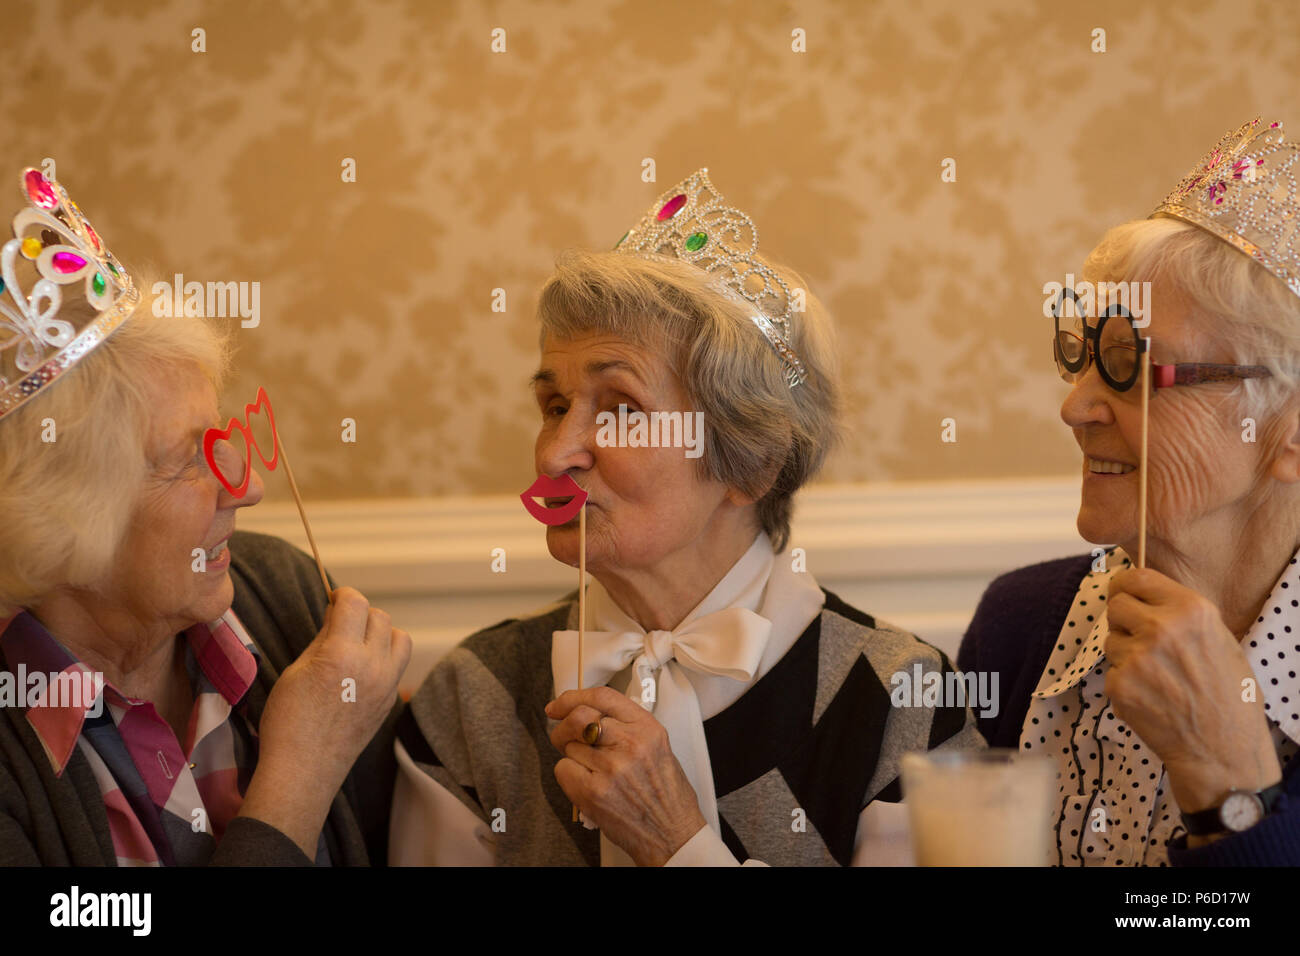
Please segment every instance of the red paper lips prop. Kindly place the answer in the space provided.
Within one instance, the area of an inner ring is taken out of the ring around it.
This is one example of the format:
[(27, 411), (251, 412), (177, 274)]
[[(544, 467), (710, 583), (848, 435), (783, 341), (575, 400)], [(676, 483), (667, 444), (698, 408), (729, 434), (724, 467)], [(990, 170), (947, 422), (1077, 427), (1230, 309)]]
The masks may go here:
[[(244, 498), (250, 481), (252, 454), (254, 450), (267, 471), (275, 470), (280, 457), (278, 433), (276, 429), (272, 406), (263, 388), (259, 387), (254, 403), (246, 405), (242, 422), (232, 416), (224, 429), (210, 428), (204, 434), (204, 454), (208, 465), (228, 492), (235, 498)], [(217, 462), (214, 453), (216, 442), (228, 440), (236, 430), (242, 436), (245, 446), (242, 462), (242, 476), (228, 476)], [(252, 416), (264, 409), (272, 440), (272, 453), (269, 460), (260, 447), (251, 427)], [(232, 478), (238, 478), (239, 484), (235, 484)]]
[[(588, 498), (588, 493), (578, 486), (570, 475), (565, 474), (556, 479), (543, 475), (539, 476), (533, 484), (520, 495), (522, 501), (526, 509), (535, 519), (549, 526), (563, 525), (576, 517)], [(552, 498), (572, 497), (569, 502), (557, 507), (550, 507), (533, 501), (533, 497)]]

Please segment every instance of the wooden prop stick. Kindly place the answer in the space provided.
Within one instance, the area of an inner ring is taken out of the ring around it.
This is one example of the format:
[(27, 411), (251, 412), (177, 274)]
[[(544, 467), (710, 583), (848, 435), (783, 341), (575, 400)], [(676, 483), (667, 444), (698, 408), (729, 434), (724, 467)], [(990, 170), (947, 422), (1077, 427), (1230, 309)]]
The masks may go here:
[[(585, 628), (586, 549), (585, 544), (586, 538), (585, 501), (579, 511), (579, 584), (578, 595), (579, 609), (577, 689), (583, 689), (583, 651)], [(574, 804), (572, 820), (576, 823), (579, 818), (579, 810)]]
[(301, 496), (297, 486), (289, 460), (282, 441), (277, 434), (277, 440), (279, 444), (279, 453), (282, 457), (284, 464), (287, 478), (317, 566), (329, 603), (332, 604), (332, 590), (307, 518)]
[[(577, 690), (583, 689), (583, 648), (585, 633), (586, 535), (586, 503), (588, 495), (566, 471), (556, 479), (542, 474), (519, 496), (524, 507), (532, 517), (548, 527), (558, 527), (570, 524), (576, 516), (579, 521), (579, 611), (577, 679)], [(536, 498), (551, 499), (568, 498), (568, 503), (555, 507), (538, 506)], [(573, 822), (579, 822), (579, 809), (573, 804)]]
[(1146, 568), (1147, 496), (1148, 482), (1147, 478), (1150, 382), (1150, 368), (1151, 360), (1149, 338), (1141, 357), (1141, 378), (1142, 400), (1139, 494), (1139, 525), (1138, 568)]
[(577, 687), (580, 691), (583, 687), (583, 649), (585, 629), (586, 542), (586, 522), (585, 517), (586, 511), (584, 502), (579, 514), (579, 530), (580, 534), (579, 551), (579, 622)]

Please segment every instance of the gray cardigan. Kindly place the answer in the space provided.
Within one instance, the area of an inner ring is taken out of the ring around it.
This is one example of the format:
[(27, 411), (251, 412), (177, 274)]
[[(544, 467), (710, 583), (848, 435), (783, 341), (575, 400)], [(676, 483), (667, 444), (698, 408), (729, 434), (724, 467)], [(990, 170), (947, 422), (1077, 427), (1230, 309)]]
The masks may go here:
[[(899, 771), (902, 754), (913, 750), (984, 748), (972, 714), (965, 705), (893, 707), (891, 700), (892, 675), (918, 668), (947, 675), (952, 665), (940, 651), (825, 592), (825, 606), (785, 655), (734, 703), (703, 723), (717, 800), (721, 838), (738, 860), (757, 859), (773, 865), (848, 865), (852, 861), (860, 813), (871, 801), (900, 802)], [(492, 828), (496, 865), (600, 865), (599, 833), (572, 823), (571, 804), (553, 776), (559, 754), (549, 741), (550, 722), (542, 710), (553, 693), (551, 646), (554, 630), (576, 626), (576, 594), (529, 618), (509, 620), (467, 638), (432, 670), (399, 720), (398, 736), (414, 763)], [(806, 813), (806, 829), (791, 826), (795, 810)]]
[[(39, 741), (19, 707), (0, 708), (0, 865), (114, 866), (116, 859), (102, 798), (86, 758), (77, 749), (62, 776), (56, 778)], [(256, 728), (271, 689), (280, 672), (312, 641), (323, 623), (326, 597), (312, 558), (282, 540), (264, 535), (237, 531), (231, 539), (231, 575), (235, 590), (233, 608), (262, 654), (258, 675), (247, 693), (248, 717)], [(334, 802), (323, 829), (330, 856), (336, 866), (386, 863), (388, 818), (396, 770), (393, 749), (395, 721), (400, 708), (396, 706), (355, 764)], [(285, 834), (259, 821), (237, 817), (230, 821), (210, 865), (311, 865), (312, 861)], [(0, 655), (0, 668), (8, 667)]]

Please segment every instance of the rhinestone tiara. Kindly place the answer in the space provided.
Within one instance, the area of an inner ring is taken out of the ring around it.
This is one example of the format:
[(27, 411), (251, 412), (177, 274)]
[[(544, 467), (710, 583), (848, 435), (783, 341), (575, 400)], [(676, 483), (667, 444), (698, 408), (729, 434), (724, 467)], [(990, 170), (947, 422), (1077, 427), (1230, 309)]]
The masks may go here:
[(1284, 282), (1293, 293), (1300, 295), (1300, 200), (1297, 193), (1297, 163), (1300, 159), (1300, 143), (1285, 140), (1280, 121), (1264, 127), (1258, 118), (1226, 134), (1178, 184), (1150, 216), (1182, 219), (1205, 229), (1251, 257)]
[(806, 371), (791, 345), (792, 293), (784, 279), (757, 258), (758, 230), (749, 215), (727, 204), (708, 178), (708, 169), (703, 167), (660, 196), (641, 219), (615, 244), (615, 252), (680, 259), (698, 266), (713, 277), (723, 291), (753, 308), (751, 318), (782, 362), (786, 383), (792, 388), (806, 381)]
[[(13, 238), (0, 247), (0, 406), (0, 419), (14, 411), (86, 356), (124, 322), (139, 302), (139, 293), (125, 269), (116, 260), (62, 185), (32, 167), (22, 172), (20, 185), (26, 205), (12, 219)], [(58, 314), (63, 303), (63, 287), (82, 281), (86, 298), (95, 314), (79, 329)], [(16, 267), (22, 262), (29, 262), (37, 277), (29, 292), (24, 291)]]

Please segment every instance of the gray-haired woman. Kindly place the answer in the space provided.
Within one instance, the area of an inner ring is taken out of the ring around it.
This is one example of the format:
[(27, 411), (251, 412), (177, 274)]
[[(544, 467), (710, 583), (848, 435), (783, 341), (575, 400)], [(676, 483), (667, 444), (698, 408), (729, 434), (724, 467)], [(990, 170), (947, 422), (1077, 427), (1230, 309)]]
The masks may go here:
[(1083, 274), (1088, 282), (1151, 283), (1151, 307), (1140, 336), (1150, 341), (1147, 567), (1138, 569), (1142, 402), (1139, 329), (1113, 307), (1059, 323), (1053, 347), (1058, 367), (1071, 386), (1060, 413), (1080, 446), (1083, 479), (1077, 529), (1087, 541), (1120, 545), (1101, 561), (1087, 555), (1019, 569), (995, 581), (984, 595), (958, 656), (964, 668), (1000, 672), (1004, 701), (981, 728), (992, 744), (1049, 754), (1059, 765), (1059, 810), (1052, 862), (1064, 865), (1300, 865), (1300, 450), (1300, 266), (1296, 166), (1300, 145), (1258, 120), (1229, 133), (1199, 162), (1149, 218), (1110, 229), (1087, 259)]
[[(540, 296), (541, 366), (532, 378), (541, 421), (535, 452), (539, 481), (525, 494), (546, 499), (530, 509), (547, 524), (548, 549), (563, 564), (578, 564), (580, 498), (556, 480), (571, 477), (587, 498), (588, 620), (581, 691), (577, 687), (576, 600), (571, 594), (552, 608), (472, 635), (434, 669), (399, 725), (399, 770), (390, 852), (393, 862), (574, 865), (667, 864), (842, 864), (872, 862), (869, 834), (877, 806), (899, 802), (899, 759), (905, 751), (982, 746), (965, 706), (892, 709), (889, 690), (896, 671), (949, 669), (943, 654), (823, 591), (787, 550), (793, 494), (819, 469), (836, 436), (836, 387), (828, 317), (814, 297), (796, 312), (801, 280), (758, 256), (749, 217), (724, 203), (701, 170), (664, 195), (613, 252), (565, 256)], [(676, 423), (703, 422), (702, 455), (650, 431), (671, 438)], [(600, 833), (571, 823), (573, 804)]]
[[(205, 431), (218, 424), (218, 393), (228, 366), (226, 344), (203, 319), (159, 316), (59, 184), (32, 168), (22, 177), (28, 199), (0, 253), (4, 281), (0, 303), (0, 865), (362, 864), (383, 859), (392, 776), (392, 711), (411, 640), (352, 588), (335, 589), (331, 608), (310, 559), (283, 541), (234, 531), (236, 511), (261, 500), (261, 478), (249, 472), (243, 498), (224, 487), (205, 459)], [(224, 440), (212, 446), (225, 475), (243, 475), (249, 460)], [(343, 700), (342, 679), (355, 680), (355, 703)]]

